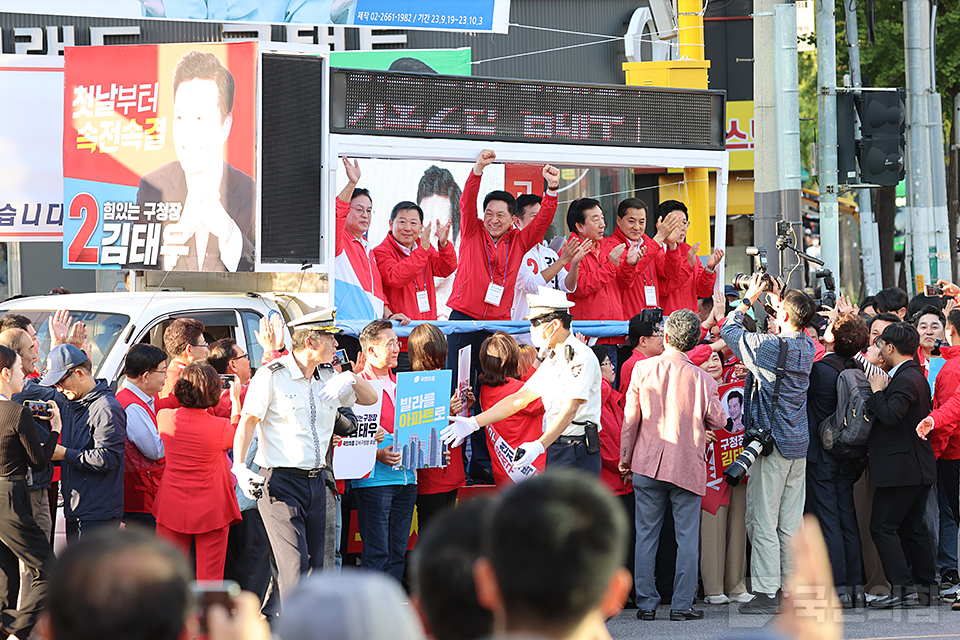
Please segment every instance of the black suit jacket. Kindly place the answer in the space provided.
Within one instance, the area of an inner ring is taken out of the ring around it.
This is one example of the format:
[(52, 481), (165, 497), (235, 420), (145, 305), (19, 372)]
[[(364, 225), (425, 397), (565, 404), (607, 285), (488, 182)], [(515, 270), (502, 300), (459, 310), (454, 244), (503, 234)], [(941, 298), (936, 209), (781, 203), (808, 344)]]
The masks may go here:
[[(220, 189), (221, 203), (240, 229), (243, 236), (243, 247), (237, 271), (254, 271), (255, 181), (249, 176), (224, 162), (224, 171)], [(185, 202), (187, 195), (187, 186), (184, 173), (179, 162), (175, 161), (162, 166), (142, 177), (139, 186), (137, 201), (141, 208), (145, 202)], [(190, 253), (179, 258), (173, 270), (178, 271), (226, 271), (225, 267), (219, 258), (220, 252), (216, 237), (211, 235), (201, 265), (196, 254), (196, 247), (193, 235), (186, 243)]]
[(930, 388), (922, 369), (911, 359), (901, 365), (885, 390), (872, 394), (866, 403), (866, 408), (874, 416), (869, 443), (869, 464), (871, 479), (877, 487), (894, 487), (932, 484), (936, 479), (936, 463), (930, 442), (921, 439), (916, 433), (916, 426), (933, 409)]

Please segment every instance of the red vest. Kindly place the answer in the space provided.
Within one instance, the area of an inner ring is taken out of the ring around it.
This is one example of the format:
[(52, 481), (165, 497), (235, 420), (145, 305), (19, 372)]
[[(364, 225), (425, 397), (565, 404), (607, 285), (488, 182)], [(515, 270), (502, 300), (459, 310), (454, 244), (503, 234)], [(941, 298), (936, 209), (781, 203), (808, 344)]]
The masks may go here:
[[(134, 443), (128, 438), (125, 443), (124, 470), (124, 512), (152, 513), (154, 498), (159, 487), (165, 464), (165, 459), (152, 460), (143, 455)], [(116, 398), (124, 409), (133, 404), (137, 404), (145, 409), (156, 427), (157, 419), (155, 412), (135, 393), (124, 387), (116, 394)]]

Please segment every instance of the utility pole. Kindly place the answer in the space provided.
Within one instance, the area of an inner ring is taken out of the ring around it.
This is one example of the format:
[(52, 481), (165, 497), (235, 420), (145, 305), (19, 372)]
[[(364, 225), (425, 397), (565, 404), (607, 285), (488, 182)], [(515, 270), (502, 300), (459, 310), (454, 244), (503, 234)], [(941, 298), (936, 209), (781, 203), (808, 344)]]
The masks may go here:
[[(801, 164), (799, 114), (799, 95), (796, 3), (791, 2), (774, 5), (774, 48), (773, 57), (775, 73), (775, 124), (776, 128), (777, 186), (780, 196), (782, 218), (791, 224), (797, 249), (805, 251), (803, 230), (800, 210)], [(782, 254), (783, 262), (780, 266), (782, 275), (792, 274), (787, 284), (788, 288), (803, 289), (805, 264), (798, 267), (799, 257), (787, 250)]]
[[(872, 191), (868, 189), (860, 189), (858, 195), (860, 230), (861, 262), (864, 283), (869, 296), (883, 289), (880, 261), (879, 233), (872, 207)], [(857, 13), (855, 4), (844, 0), (845, 24), (845, 33), (848, 50), (851, 85), (855, 91), (862, 88), (858, 34)], [(860, 138), (860, 119), (855, 117), (855, 137)]]
[(839, 279), (840, 271), (840, 247), (838, 189), (836, 73), (836, 33), (834, 0), (817, 0), (816, 22), (818, 77), (818, 125), (819, 197), (821, 258)]
[(774, 56), (770, 54), (770, 43), (774, 42), (774, 12), (775, 0), (754, 0), (753, 26), (754, 46), (753, 64), (754, 68), (754, 244), (767, 248), (769, 269), (774, 273), (783, 273), (776, 249), (776, 222), (781, 219), (782, 202), (779, 190), (777, 170), (777, 148), (776, 85)]
[(910, 238), (912, 287), (917, 291), (938, 278), (951, 276), (945, 189), (942, 178), (946, 174), (933, 163), (943, 164), (943, 148), (939, 96), (932, 92), (934, 68), (931, 58), (931, 14), (928, 0), (903, 0), (904, 22), (906, 96), (906, 190)]

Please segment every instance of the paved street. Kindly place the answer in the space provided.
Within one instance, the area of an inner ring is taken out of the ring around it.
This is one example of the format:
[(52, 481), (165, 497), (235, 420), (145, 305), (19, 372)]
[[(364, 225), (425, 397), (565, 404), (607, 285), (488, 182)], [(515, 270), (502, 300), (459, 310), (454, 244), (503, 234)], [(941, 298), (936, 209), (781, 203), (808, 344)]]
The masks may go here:
[[(657, 621), (641, 622), (636, 619), (636, 610), (626, 610), (607, 624), (611, 634), (615, 640), (641, 638), (679, 638), (697, 640), (702, 639), (739, 638), (760, 630), (772, 620), (774, 616), (756, 616), (739, 614), (734, 605), (709, 605), (698, 603), (695, 608), (705, 610), (705, 619), (701, 621), (669, 622), (669, 609), (666, 605), (659, 608)], [(937, 639), (960, 638), (960, 612), (953, 612), (946, 603), (937, 607), (914, 610), (891, 610), (887, 611), (859, 609), (845, 612), (845, 638), (850, 640)]]

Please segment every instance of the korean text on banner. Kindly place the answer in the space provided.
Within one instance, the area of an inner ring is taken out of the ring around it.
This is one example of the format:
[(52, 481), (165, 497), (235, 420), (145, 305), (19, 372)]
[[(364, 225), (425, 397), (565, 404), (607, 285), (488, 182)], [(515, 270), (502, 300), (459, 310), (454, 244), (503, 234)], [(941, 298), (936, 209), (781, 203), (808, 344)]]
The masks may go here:
[(237, 272), (253, 271), (255, 262), (257, 45), (253, 42), (219, 44), (177, 44), (66, 48), (63, 128), (64, 268), (91, 268)]
[(1, 137), (3, 152), (0, 156), (0, 242), (45, 242), (61, 240), (63, 220), (63, 179), (61, 146), (63, 119), (61, 103), (63, 92), (63, 59), (55, 56), (3, 55), (0, 61), (0, 86), (10, 98), (0, 102), (0, 122), (7, 124)]
[(354, 479), (366, 477), (372, 470), (376, 461), (376, 455), (378, 447), (375, 437), (379, 428), (382, 398), (383, 384), (379, 381), (370, 381), (378, 398), (375, 404), (366, 406), (355, 404), (353, 410), (358, 422), (358, 429), (354, 436), (343, 438), (333, 453), (333, 464), (334, 476), (340, 480)]
[(423, 372), (405, 372), (397, 375), (395, 426), (394, 438), (396, 443), (394, 450), (403, 454), (399, 468), (408, 469), (445, 467), (447, 463), (445, 455), (446, 447), (440, 443), (439, 434), (449, 423), (449, 398), (453, 373), (448, 370)]
[(510, 0), (473, 0), (468, 3), (451, 3), (444, 0), (341, 0), (281, 2), (262, 0), (258, 2), (199, 2), (195, 0), (166, 0), (160, 1), (127, 0), (29, 0), (0, 0), (0, 11), (116, 18), (148, 17), (181, 20), (300, 24), (315, 27), (319, 25), (367, 26), (395, 29), (424, 29), (444, 31), (508, 33)]

